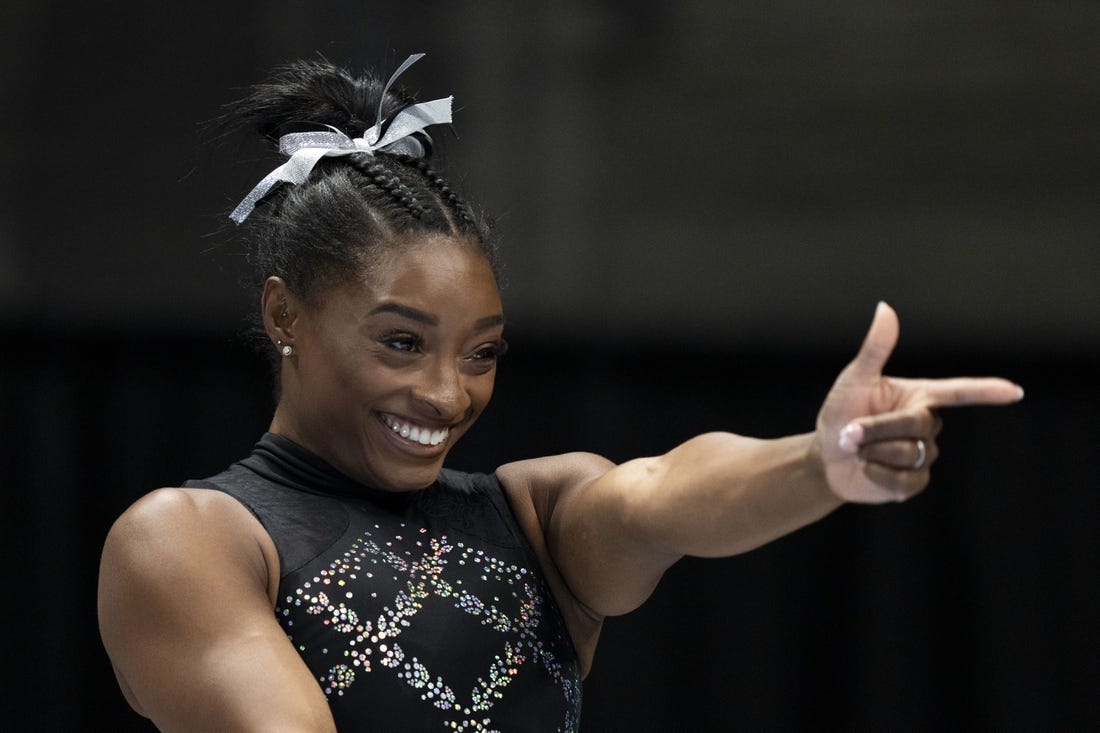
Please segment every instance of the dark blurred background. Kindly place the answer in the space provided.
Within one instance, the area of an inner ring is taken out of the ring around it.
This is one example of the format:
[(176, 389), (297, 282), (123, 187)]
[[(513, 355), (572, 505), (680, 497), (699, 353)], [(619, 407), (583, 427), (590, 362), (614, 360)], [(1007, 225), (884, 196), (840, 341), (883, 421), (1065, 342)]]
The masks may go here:
[(389, 72), (412, 51), (429, 54), (401, 79), (424, 99), (456, 95), (455, 132), (441, 140), (452, 182), (499, 217), (505, 247), (510, 354), (502, 365), (494, 404), (451, 461), (458, 468), (488, 470), (508, 459), (583, 448), (617, 460), (661, 452), (696, 433), (720, 428), (767, 438), (811, 429), (819, 400), (858, 344), (879, 298), (899, 309), (903, 337), (889, 371), (902, 375), (998, 374), (1025, 384), (1029, 397), (1008, 409), (961, 408), (949, 414), (931, 490), (903, 506), (851, 507), (760, 550), (729, 560), (686, 560), (672, 570), (646, 607), (609, 623), (586, 690), (583, 731), (742, 730), (1100, 730), (1097, 368), (1100, 364), (1100, 5), (1093, 2), (631, 2), (291, 2), (71, 4), (8, 0), (0, 12), (3, 82), (0, 223), (0, 421), (8, 600), (0, 605), (9, 694), (3, 725), (8, 730), (149, 731), (124, 704), (97, 636), (94, 599), (99, 549), (113, 518), (146, 490), (213, 473), (248, 451), (272, 414), (267, 367), (238, 336), (253, 299), (237, 286), (246, 270), (224, 215), (277, 161), (248, 141), (214, 140), (203, 125), (274, 64), (319, 53), (334, 61)]

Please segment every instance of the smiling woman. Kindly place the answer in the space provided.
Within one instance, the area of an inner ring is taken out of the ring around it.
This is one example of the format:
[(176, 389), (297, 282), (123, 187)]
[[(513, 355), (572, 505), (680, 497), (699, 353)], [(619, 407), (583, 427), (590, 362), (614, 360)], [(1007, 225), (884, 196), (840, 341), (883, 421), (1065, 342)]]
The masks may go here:
[(503, 314), (496, 279), (476, 244), (442, 235), (428, 235), (412, 241), (352, 282), (331, 288), (323, 301), (312, 307), (297, 298), (280, 277), (270, 277), (263, 293), (263, 313), (271, 340), (291, 346), (294, 354), (282, 371), (282, 395), (270, 430), (289, 438), (364, 485), (398, 491), (421, 489), (434, 481), (449, 450), (479, 416), (492, 396), (497, 358), (502, 351)]
[(492, 396), (498, 358), (506, 351), (491, 230), (427, 163), (432, 144), (425, 127), (450, 121), (450, 99), (418, 104), (391, 85), (414, 55), (386, 83), (319, 62), (293, 64), (278, 71), (235, 106), (236, 115), (276, 142), (289, 160), (264, 179), (231, 215), (251, 232), (259, 291), (259, 342), (275, 363), (279, 396), (272, 421), (251, 454), (215, 476), (153, 491), (124, 511), (105, 538), (99, 584), (99, 626), (121, 688), (133, 708), (165, 731), (224, 730), (257, 731), (577, 731), (583, 678), (591, 665), (603, 619), (641, 606), (669, 567), (685, 555), (712, 557), (742, 553), (821, 518), (844, 502), (903, 501), (924, 489), (938, 454), (939, 406), (1007, 403), (1022, 397), (1020, 387), (1001, 379), (901, 380), (881, 375), (898, 335), (896, 314), (880, 303), (862, 348), (825, 398), (814, 431), (768, 441), (719, 432), (699, 436), (661, 455), (615, 464), (583, 453), (532, 458), (477, 475), (445, 469), (447, 453), (480, 416)]

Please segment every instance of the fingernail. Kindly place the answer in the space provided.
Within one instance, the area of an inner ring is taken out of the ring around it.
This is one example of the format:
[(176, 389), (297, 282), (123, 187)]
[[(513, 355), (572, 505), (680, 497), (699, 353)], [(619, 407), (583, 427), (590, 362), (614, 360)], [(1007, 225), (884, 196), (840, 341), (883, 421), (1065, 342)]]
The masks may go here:
[(1017, 401), (1021, 401), (1025, 395), (1024, 387), (1017, 385)]
[(841, 450), (848, 453), (856, 453), (864, 437), (864, 431), (861, 425), (854, 423), (850, 423), (840, 431), (838, 444)]

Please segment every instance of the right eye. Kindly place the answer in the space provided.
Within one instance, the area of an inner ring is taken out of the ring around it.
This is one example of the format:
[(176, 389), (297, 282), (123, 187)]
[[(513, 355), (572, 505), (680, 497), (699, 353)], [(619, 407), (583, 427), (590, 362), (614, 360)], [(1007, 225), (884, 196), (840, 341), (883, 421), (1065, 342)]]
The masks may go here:
[(409, 353), (414, 353), (419, 352), (422, 346), (422, 339), (418, 336), (414, 334), (406, 332), (393, 332), (382, 335), (380, 342), (388, 348), (397, 351)]

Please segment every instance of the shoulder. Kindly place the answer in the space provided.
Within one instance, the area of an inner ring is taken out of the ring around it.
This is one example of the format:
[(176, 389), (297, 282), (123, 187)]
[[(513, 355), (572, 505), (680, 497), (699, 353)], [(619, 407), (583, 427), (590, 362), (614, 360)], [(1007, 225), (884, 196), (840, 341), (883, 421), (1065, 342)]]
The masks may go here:
[(519, 461), (503, 465), (496, 472), (506, 491), (528, 493), (539, 502), (553, 502), (564, 493), (584, 487), (616, 466), (613, 462), (601, 456), (590, 453), (576, 452)]
[(520, 518), (528, 535), (537, 526), (540, 541), (548, 536), (557, 508), (615, 467), (614, 463), (604, 457), (591, 453), (575, 452), (526, 460), (506, 464), (497, 469), (496, 474), (507, 497)]
[(570, 453), (509, 463), (497, 468), (496, 475), (520, 525), (537, 555), (544, 574), (561, 611), (580, 660), (582, 676), (586, 676), (589, 671), (604, 617), (580, 601), (565, 578), (549, 544), (555, 509), (564, 498), (590, 484), (613, 468), (614, 464), (605, 458), (591, 453)]
[(101, 564), (101, 581), (121, 576), (130, 582), (155, 584), (168, 583), (182, 574), (197, 575), (217, 572), (229, 565), (239, 565), (262, 578), (265, 586), (274, 551), (267, 548), (270, 541), (260, 524), (246, 507), (220, 490), (170, 487), (157, 489), (139, 498), (115, 520), (105, 539)]
[(157, 489), (144, 495), (128, 507), (113, 523), (108, 536), (109, 540), (120, 541), (161, 538), (152, 545), (163, 545), (165, 540), (175, 539), (186, 540), (191, 533), (208, 534), (227, 529), (239, 529), (250, 514), (242, 504), (227, 494), (213, 489), (171, 487)]
[(124, 511), (108, 532), (101, 559), (98, 592), (99, 633), (124, 694), (134, 709), (152, 720), (161, 730), (291, 730), (292, 723), (279, 727), (274, 721), (308, 719), (318, 724), (294, 730), (332, 729), (322, 695), (277, 621), (273, 611), (278, 579), (278, 558), (257, 519), (233, 497), (213, 489), (165, 488), (148, 493)]

